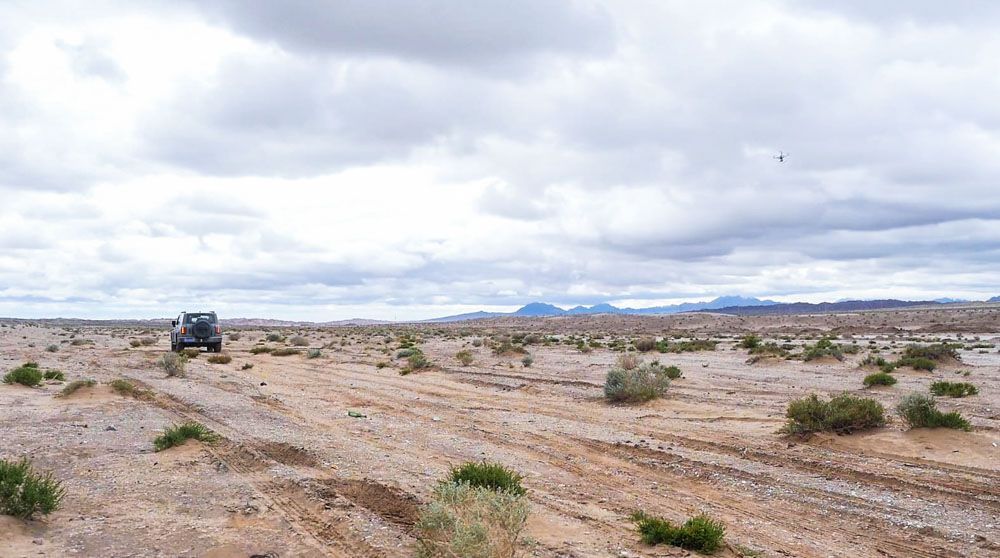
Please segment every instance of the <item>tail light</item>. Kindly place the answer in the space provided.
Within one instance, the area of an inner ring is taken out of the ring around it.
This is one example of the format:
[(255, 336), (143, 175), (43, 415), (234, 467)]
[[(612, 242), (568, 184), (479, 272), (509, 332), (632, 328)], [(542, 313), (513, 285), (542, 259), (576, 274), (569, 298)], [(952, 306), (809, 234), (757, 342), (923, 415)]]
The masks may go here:
[(221, 325), (217, 324), (215, 326), (215, 333), (217, 334), (221, 334)]
[(180, 333), (183, 335), (187, 333), (187, 328), (183, 326), (182, 326), (180, 330)]

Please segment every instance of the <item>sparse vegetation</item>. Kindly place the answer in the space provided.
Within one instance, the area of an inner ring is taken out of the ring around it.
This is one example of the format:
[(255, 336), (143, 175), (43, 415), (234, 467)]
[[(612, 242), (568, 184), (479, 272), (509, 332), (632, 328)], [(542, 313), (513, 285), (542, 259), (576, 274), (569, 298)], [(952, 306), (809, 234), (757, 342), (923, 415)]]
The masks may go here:
[(318, 358), (322, 356), (322, 354), (321, 350), (317, 348), (312, 348), (314, 349), (309, 349), (306, 354), (307, 359), (313, 359)]
[(644, 337), (635, 341), (635, 347), (637, 351), (643, 352), (647, 352), (652, 351), (657, 348), (657, 342), (655, 338), (651, 337)]
[(121, 378), (110, 381), (109, 385), (111, 389), (120, 395), (132, 397), (145, 400), (153, 399), (154, 395), (152, 391), (138, 388), (130, 381), (124, 378)]
[(289, 343), (294, 346), (301, 347), (305, 347), (309, 345), (309, 340), (303, 336), (297, 335), (289, 339)]
[(64, 373), (58, 370), (52, 369), (44, 371), (43, 376), (45, 380), (65, 381), (65, 377)]
[(65, 493), (60, 481), (54, 478), (51, 472), (37, 473), (26, 458), (15, 461), (0, 458), (0, 514), (13, 516), (23, 519), (30, 519), (36, 515), (47, 515), (58, 509)]
[(243, 364), (240, 369), (246, 371), (244, 370), (249, 370), (253, 368), (254, 367), (253, 363), (249, 363), (249, 362)]
[(238, 332), (232, 332), (228, 334), (228, 337), (230, 341), (238, 341), (241, 339), (242, 335)]
[(814, 393), (807, 397), (792, 401), (786, 411), (787, 423), (781, 430), (786, 433), (799, 435), (823, 431), (828, 431), (840, 434), (846, 434), (861, 430), (882, 427), (885, 423), (884, 408), (878, 401), (868, 398), (862, 398), (847, 394), (842, 394), (834, 397), (829, 401), (822, 401)]
[(96, 384), (95, 380), (91, 379), (81, 379), (79, 380), (75, 380), (65, 385), (60, 394), (61, 397), (68, 397), (80, 389), (85, 388), (89, 388), (95, 386)]
[(526, 354), (521, 360), (523, 367), (528, 368), (532, 365), (534, 361), (534, 357), (530, 354)]
[(842, 346), (834, 343), (828, 338), (819, 339), (814, 345), (805, 345), (803, 349), (802, 358), (805, 362), (829, 356), (839, 360), (844, 360), (844, 352)]
[(158, 362), (159, 366), (166, 372), (169, 377), (184, 377), (186, 373), (187, 358), (177, 353), (169, 352), (162, 355)]
[(936, 364), (934, 360), (924, 357), (905, 357), (905, 356), (896, 361), (895, 366), (900, 367), (910, 367), (916, 370), (932, 371), (936, 368)]
[(207, 357), (207, 362), (214, 364), (229, 364), (232, 360), (232, 356), (228, 353), (219, 353)]
[(29, 362), (22, 365), (9, 371), (4, 376), (2, 381), (6, 384), (19, 384), (29, 387), (33, 387), (41, 384), (44, 374), (38, 368), (36, 363)]
[(201, 353), (200, 349), (196, 348), (185, 348), (181, 353), (185, 358), (190, 359), (194, 359), (198, 357)]
[(688, 341), (670, 342), (663, 340), (657, 343), (657, 350), (662, 353), (676, 353), (687, 352), (710, 351), (716, 350), (717, 342), (712, 340), (707, 339), (703, 340), (699, 339), (693, 339)]
[(899, 415), (910, 428), (935, 428), (940, 427), (964, 430), (971, 430), (971, 424), (957, 412), (944, 413), (937, 409), (935, 400), (931, 396), (916, 393), (905, 396), (895, 409)]
[(417, 370), (429, 367), (430, 366), (430, 362), (423, 353), (418, 351), (418, 352), (410, 355), (407, 359), (407, 364), (405, 368), (401, 369), (400, 374), (405, 375)]
[(903, 359), (914, 359), (919, 358), (940, 361), (948, 359), (959, 360), (958, 346), (946, 343), (936, 343), (929, 345), (909, 345), (904, 350)]
[(59, 351), (59, 346), (55, 344), (50, 344), (44, 349), (48, 352), (50, 352), (54, 353)]
[(270, 355), (279, 357), (284, 356), (288, 356), (300, 354), (302, 352), (298, 349), (296, 349), (289, 347), (285, 347), (279, 348), (270, 351)]
[(152, 337), (143, 337), (139, 340), (141, 345), (146, 346), (152, 346), (156, 344), (156, 338)]
[(172, 426), (166, 429), (163, 434), (152, 441), (156, 452), (184, 444), (188, 439), (193, 439), (207, 443), (213, 443), (218, 440), (218, 435), (200, 423), (191, 421)]
[(880, 371), (876, 373), (870, 374), (864, 378), (863, 382), (866, 387), (870, 387), (878, 385), (887, 386), (893, 385), (897, 383), (897, 379), (888, 373)]
[(266, 335), (266, 341), (271, 342), (281, 342), (285, 340), (285, 337), (278, 333), (270, 333)]
[(642, 363), (631, 369), (616, 367), (611, 369), (607, 374), (604, 389), (605, 398), (610, 402), (621, 403), (638, 403), (661, 397), (669, 386), (670, 380), (666, 368), (657, 363)]
[(141, 341), (137, 339), (133, 339), (129, 341), (129, 343), (130, 347), (135, 348), (137, 348), (141, 346)]
[(468, 350), (459, 350), (455, 355), (456, 360), (463, 366), (468, 366), (472, 364), (474, 360), (472, 352)]
[(978, 394), (978, 390), (973, 384), (965, 382), (958, 382), (938, 381), (931, 384), (930, 391), (937, 396), (947, 396), (955, 398), (960, 398), (965, 396)]
[(264, 346), (256, 346), (250, 349), (250, 353), (255, 355), (265, 353), (270, 353), (274, 350), (272, 347)]
[(703, 514), (690, 518), (682, 526), (676, 526), (666, 519), (648, 515), (642, 511), (634, 513), (631, 517), (637, 528), (644, 543), (651, 545), (666, 544), (710, 555), (721, 547), (725, 531), (724, 525), (719, 521), (713, 519), (707, 515)]

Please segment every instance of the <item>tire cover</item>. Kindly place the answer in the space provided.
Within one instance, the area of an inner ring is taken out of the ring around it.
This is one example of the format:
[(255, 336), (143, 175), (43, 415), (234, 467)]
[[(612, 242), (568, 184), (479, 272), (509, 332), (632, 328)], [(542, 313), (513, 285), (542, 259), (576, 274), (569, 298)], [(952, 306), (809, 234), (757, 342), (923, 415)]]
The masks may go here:
[(206, 338), (210, 337), (212, 332), (212, 328), (211, 324), (207, 321), (203, 320), (199, 320), (193, 325), (192, 330), (195, 337), (200, 338)]

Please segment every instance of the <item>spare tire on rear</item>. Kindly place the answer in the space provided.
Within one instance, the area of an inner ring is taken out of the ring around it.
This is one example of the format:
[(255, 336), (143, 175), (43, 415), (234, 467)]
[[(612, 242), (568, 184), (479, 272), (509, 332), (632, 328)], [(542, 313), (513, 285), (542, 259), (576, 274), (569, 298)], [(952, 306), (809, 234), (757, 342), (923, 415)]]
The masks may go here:
[(193, 335), (197, 338), (209, 338), (212, 333), (212, 325), (207, 321), (203, 320), (199, 320), (193, 325), (192, 330)]

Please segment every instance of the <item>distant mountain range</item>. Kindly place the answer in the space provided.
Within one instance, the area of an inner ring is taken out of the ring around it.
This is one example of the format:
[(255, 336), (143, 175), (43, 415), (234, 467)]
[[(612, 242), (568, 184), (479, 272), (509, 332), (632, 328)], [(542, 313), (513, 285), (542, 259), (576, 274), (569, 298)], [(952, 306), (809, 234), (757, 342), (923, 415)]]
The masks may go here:
[[(892, 299), (876, 300), (842, 300), (835, 302), (811, 303), (783, 303), (751, 297), (731, 296), (722, 296), (707, 302), (697, 302), (645, 308), (621, 308), (605, 303), (588, 307), (579, 306), (566, 310), (551, 304), (540, 302), (532, 302), (513, 312), (506, 313), (481, 311), (426, 320), (424, 322), (443, 323), (488, 318), (511, 317), (545, 317), (600, 314), (642, 315), (659, 315), (686, 312), (710, 312), (738, 315), (792, 314), (835, 312), (900, 308), (969, 302), (963, 299), (941, 298), (935, 300), (909, 301)], [(1000, 295), (990, 299), (985, 302), (1000, 302)]]
[(606, 303), (589, 306), (579, 306), (566, 310), (548, 303), (532, 302), (514, 312), (506, 313), (482, 311), (426, 320), (428, 322), (442, 323), (486, 318), (509, 317), (545, 317), (569, 315), (615, 314), (632, 315), (653, 315), (710, 310), (732, 307), (756, 307), (778, 305), (775, 301), (758, 299), (753, 297), (729, 296), (722, 296), (707, 302), (698, 302), (643, 308), (619, 308)]

